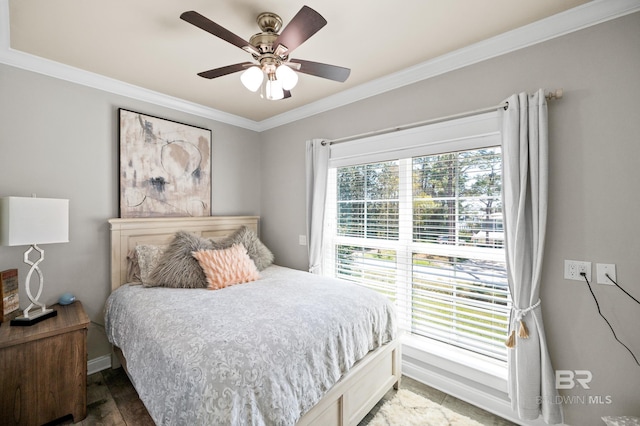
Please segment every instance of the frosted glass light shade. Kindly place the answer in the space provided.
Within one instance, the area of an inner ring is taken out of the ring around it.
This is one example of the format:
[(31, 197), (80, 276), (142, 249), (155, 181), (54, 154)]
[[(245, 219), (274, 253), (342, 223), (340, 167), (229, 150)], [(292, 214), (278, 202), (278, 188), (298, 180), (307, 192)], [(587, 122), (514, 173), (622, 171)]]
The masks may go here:
[(268, 79), (264, 87), (264, 93), (261, 95), (265, 98), (269, 100), (278, 100), (284, 98), (284, 94), (282, 84), (279, 80), (272, 80)]
[(262, 83), (264, 78), (264, 74), (260, 68), (256, 66), (252, 66), (246, 70), (241, 74), (241, 81), (246, 88), (252, 92), (256, 92), (260, 87)]
[(37, 198), (33, 197), (2, 197), (0, 201), (0, 245), (11, 246), (56, 243), (69, 242), (69, 200), (63, 199)]
[(278, 80), (282, 83), (282, 88), (285, 90), (289, 90), (293, 89), (296, 85), (298, 81), (298, 77), (297, 73), (287, 66), (285, 65), (280, 65), (276, 70), (276, 76)]

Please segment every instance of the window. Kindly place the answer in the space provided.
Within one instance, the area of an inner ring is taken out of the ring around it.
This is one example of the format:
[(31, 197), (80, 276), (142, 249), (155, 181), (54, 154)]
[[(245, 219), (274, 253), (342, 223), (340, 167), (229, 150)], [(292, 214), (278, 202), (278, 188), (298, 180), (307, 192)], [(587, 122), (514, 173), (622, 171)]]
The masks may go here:
[(501, 196), (501, 154), (499, 146), (485, 146), (478, 148), (415, 156), (393, 160), (331, 167), (329, 175), (323, 267), (326, 274), (358, 283), (385, 294), (395, 302), (401, 326), (413, 335), (436, 340), (503, 361), (508, 357), (504, 344), (507, 334), (510, 301), (506, 277)]

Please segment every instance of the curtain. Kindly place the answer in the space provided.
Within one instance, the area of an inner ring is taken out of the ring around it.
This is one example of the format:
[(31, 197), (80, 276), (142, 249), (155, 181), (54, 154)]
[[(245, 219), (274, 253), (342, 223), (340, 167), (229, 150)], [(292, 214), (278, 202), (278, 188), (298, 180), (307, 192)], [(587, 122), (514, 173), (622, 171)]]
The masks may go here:
[(323, 140), (319, 139), (314, 139), (306, 142), (306, 211), (307, 239), (309, 262), (309, 272), (316, 274), (321, 274), (322, 244), (324, 215), (327, 187), (328, 165), (329, 161), (330, 145), (327, 143), (323, 145)]
[(521, 419), (532, 420), (542, 416), (547, 424), (557, 424), (563, 421), (562, 409), (555, 386), (555, 375), (548, 352), (543, 324), (541, 302), (539, 298), (547, 213), (548, 173), (548, 130), (546, 97), (541, 89), (534, 94), (519, 93), (508, 98), (508, 108), (503, 114), (502, 132), (503, 166), (503, 208), (508, 281), (513, 304), (508, 345), (509, 393), (513, 408)]

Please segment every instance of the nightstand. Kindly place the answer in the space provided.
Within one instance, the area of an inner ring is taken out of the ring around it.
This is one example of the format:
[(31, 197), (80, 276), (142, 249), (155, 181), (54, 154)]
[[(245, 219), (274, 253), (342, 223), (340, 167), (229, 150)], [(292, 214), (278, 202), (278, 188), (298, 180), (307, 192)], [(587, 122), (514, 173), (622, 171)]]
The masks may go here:
[(77, 301), (69, 305), (52, 305), (57, 312), (57, 316), (28, 327), (12, 326), (4, 322), (0, 327), (0, 420), (1, 425), (40, 425), (71, 414), (75, 423), (86, 417), (86, 394), (87, 356), (86, 339), (88, 326), (90, 321), (80, 302)]

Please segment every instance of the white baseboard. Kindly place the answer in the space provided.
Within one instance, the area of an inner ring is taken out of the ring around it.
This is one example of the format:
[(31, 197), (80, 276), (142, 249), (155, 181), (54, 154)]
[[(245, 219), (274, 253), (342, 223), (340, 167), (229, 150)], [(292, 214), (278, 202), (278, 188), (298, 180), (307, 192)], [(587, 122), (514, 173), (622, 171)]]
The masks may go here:
[(402, 373), (406, 376), (446, 393), (452, 396), (476, 406), (522, 426), (541, 426), (547, 424), (540, 418), (535, 421), (526, 421), (520, 420), (511, 408), (511, 405), (507, 395), (489, 388), (486, 388), (480, 384), (475, 385), (467, 381), (463, 378), (439, 369), (420, 364), (411, 358), (403, 356), (402, 365)]
[(90, 375), (106, 369), (111, 368), (111, 355), (104, 355), (87, 361), (87, 374)]

